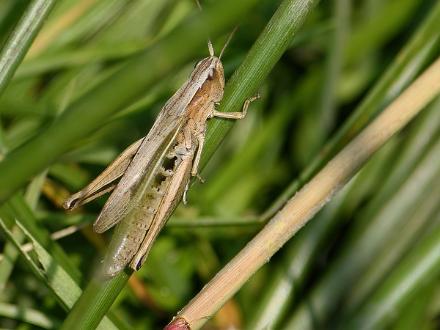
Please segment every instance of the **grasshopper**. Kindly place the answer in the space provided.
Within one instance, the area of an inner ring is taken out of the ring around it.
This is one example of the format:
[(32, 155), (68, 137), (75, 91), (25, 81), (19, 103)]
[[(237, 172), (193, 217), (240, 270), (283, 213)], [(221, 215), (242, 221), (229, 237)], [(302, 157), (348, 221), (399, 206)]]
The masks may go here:
[(215, 107), (221, 100), (223, 96), (225, 80), (221, 57), (232, 35), (231, 34), (219, 56), (215, 56), (211, 42), (208, 42), (209, 56), (198, 62), (187, 81), (183, 85), (165, 104), (148, 134), (125, 149), (101, 174), (82, 190), (74, 194), (64, 202), (64, 208), (71, 210), (108, 192), (112, 192), (93, 226), (95, 232), (102, 233), (117, 224), (102, 265), (102, 272), (105, 277), (113, 277), (127, 266), (135, 270), (139, 270), (146, 258), (155, 239), (182, 198), (186, 203), (186, 195), (191, 177), (198, 176), (198, 168), (205, 140), (206, 121), (210, 118), (241, 119), (245, 117), (249, 105), (257, 96), (245, 101), (242, 111), (225, 113), (217, 111)]

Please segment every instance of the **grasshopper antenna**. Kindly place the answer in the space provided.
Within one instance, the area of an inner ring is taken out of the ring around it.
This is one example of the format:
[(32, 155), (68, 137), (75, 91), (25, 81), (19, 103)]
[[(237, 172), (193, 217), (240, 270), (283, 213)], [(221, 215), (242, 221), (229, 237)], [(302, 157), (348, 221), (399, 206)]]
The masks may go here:
[(232, 38), (236, 31), (238, 27), (236, 26), (233, 30), (229, 35), (227, 40), (224, 45), (220, 53), (219, 58), (220, 60), (226, 48), (232, 39)]
[[(208, 48), (210, 56), (214, 56), (214, 49), (211, 41), (208, 37)], [(200, 0), (195, 0), (196, 4), (200, 11), (202, 11), (202, 7), (199, 1)]]
[(211, 57), (214, 56), (214, 51), (212, 43), (208, 38), (208, 47), (209, 53)]

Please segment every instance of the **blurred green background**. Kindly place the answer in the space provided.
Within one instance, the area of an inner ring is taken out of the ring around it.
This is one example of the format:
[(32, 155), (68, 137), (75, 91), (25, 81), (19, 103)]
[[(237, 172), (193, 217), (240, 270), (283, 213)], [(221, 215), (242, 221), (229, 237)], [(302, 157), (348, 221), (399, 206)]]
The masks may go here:
[[(66, 0), (58, 1), (4, 0), (0, 2), (0, 149), (0, 223), (0, 329), (57, 329), (95, 270), (111, 234), (96, 235), (90, 227), (105, 202), (105, 197), (70, 213), (61, 208), (64, 199), (94, 178), (127, 146), (147, 133), (164, 102), (181, 86), (199, 59), (207, 56), (206, 38), (209, 33), (218, 53), (235, 25), (239, 27), (222, 58), (227, 81), (247, 56), (247, 74), (236, 73), (221, 110), (237, 110), (244, 99), (258, 91), (262, 98), (252, 104), (246, 119), (235, 123), (219, 146), (231, 123), (210, 123), (202, 176), (207, 183), (193, 182), (189, 192), (189, 205), (180, 205), (155, 244), (146, 264), (131, 278), (112, 306), (107, 328), (156, 329), (167, 323), (246, 243), (296, 190), (300, 187), (425, 69), (440, 53), (440, 2), (435, 0), (342, 0), (322, 1), (309, 11), (305, 21), (284, 35), (277, 28), (296, 24), (279, 15), (272, 18), (273, 29), (251, 54), (250, 50), (278, 8), (289, 5), (300, 10), (301, 1), (256, 1), (248, 9), (231, 1), (202, 1), (207, 13), (200, 13), (192, 0)], [(349, 184), (206, 324), (205, 329), (416, 329), (437, 329), (440, 315), (440, 100), (436, 100), (411, 124), (382, 148)], [(198, 28), (211, 21), (211, 30)]]

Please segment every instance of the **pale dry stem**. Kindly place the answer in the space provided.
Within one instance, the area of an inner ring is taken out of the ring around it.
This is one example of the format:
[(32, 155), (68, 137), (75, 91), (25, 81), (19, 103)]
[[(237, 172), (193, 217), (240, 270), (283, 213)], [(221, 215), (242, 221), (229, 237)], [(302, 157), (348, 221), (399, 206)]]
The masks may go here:
[(175, 319), (184, 319), (191, 329), (198, 329), (262, 266), (303, 226), (322, 208), (343, 185), (352, 178), (361, 166), (385, 143), (421, 111), (440, 91), (440, 57), (411, 85), (370, 124), (340, 152), (313, 178), (293, 197), (286, 204), (269, 222), (216, 276), (180, 311)]

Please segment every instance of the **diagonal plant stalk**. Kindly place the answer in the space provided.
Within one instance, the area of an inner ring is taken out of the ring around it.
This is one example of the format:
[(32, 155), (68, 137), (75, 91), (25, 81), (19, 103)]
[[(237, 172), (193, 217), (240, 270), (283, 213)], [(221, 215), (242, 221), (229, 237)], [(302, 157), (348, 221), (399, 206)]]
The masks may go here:
[(433, 231), (423, 238), (421, 242), (415, 246), (405, 258), (395, 267), (391, 273), (377, 288), (367, 304), (363, 305), (360, 311), (355, 314), (352, 318), (341, 327), (343, 329), (366, 329), (381, 328), (387, 325), (390, 320), (395, 319), (395, 317), (405, 304), (409, 303), (414, 296), (417, 287), (424, 284), (434, 283), (437, 280), (440, 273), (440, 226), (437, 226)]
[[(3, 290), (13, 270), (19, 255), (19, 250), (17, 250), (11, 242), (6, 242), (4, 246), (4, 254), (3, 258), (0, 258), (0, 292)], [(34, 211), (37, 205), (37, 202), (41, 192), (41, 187), (46, 177), (46, 171), (32, 180), (26, 190), (24, 198), (24, 204), (28, 204), (29, 208), (29, 211)], [(17, 242), (22, 242), (25, 238), (21, 231), (14, 231), (15, 227), (13, 230), (14, 237)], [(8, 149), (4, 141), (0, 143), (2, 151), (6, 154)], [(17, 196), (17, 200), (22, 197)], [(23, 208), (19, 207), (21, 209)]]
[(377, 45), (383, 45), (388, 41), (390, 35), (394, 35), (402, 28), (402, 24), (414, 15), (414, 12), (423, 5), (418, 1), (404, 0), (396, 1), (388, 1), (381, 4), (380, 12), (372, 15), (360, 23), (350, 38), (350, 42), (348, 46), (344, 51), (347, 62), (352, 63), (359, 57), (365, 56), (364, 48), (365, 49), (377, 48)]
[(0, 302), (0, 316), (14, 319), (23, 321), (29, 324), (45, 329), (53, 329), (60, 324), (59, 320), (54, 320), (46, 315), (35, 309), (27, 308), (23, 308), (23, 307)]
[[(3, 9), (3, 13), (1, 14), (0, 21), (0, 44), (4, 45), (8, 37), (7, 33), (11, 33), (14, 27), (20, 19), (20, 18), (26, 9), (29, 2), (18, 0), (20, 1), (9, 2), (11, 3), (1, 2), (3, 6), (0, 10)], [(3, 3), (7, 3), (5, 6)]]
[[(50, 254), (30, 233), (26, 231), (24, 227), (20, 228), (31, 241), (38, 255), (38, 263), (25, 251), (21, 248), (20, 244), (21, 242), (16, 240), (13, 232), (8, 229), (3, 221), (0, 221), (0, 228), (2, 232), (17, 249), (24, 258), (34, 275), (47, 285), (50, 290), (64, 308), (70, 308), (73, 306), (74, 302), (81, 293), (81, 289), (79, 286), (66, 270), (66, 269), (53, 259)], [(102, 330), (109, 329), (118, 329), (109, 318), (104, 318), (97, 328)]]
[(300, 187), (312, 177), (330, 158), (336, 152), (348, 141), (360, 131), (365, 124), (369, 121), (403, 90), (430, 59), (438, 46), (440, 35), (440, 3), (436, 3), (422, 25), (408, 44), (398, 56), (396, 60), (381, 79), (368, 94), (368, 95), (338, 131), (325, 145), (319, 154), (300, 174), (297, 180), (293, 181), (262, 216), (263, 219), (268, 219), (272, 217)]
[(361, 203), (365, 200), (365, 196), (373, 192), (375, 187), (383, 178), (383, 171), (393, 156), (398, 146), (395, 139), (392, 139), (381, 149), (343, 189), (316, 217), (313, 221), (303, 228), (284, 248), (281, 262), (272, 264), (271, 281), (256, 308), (246, 329), (279, 328), (282, 320), (293, 303), (300, 299), (306, 283), (316, 264), (316, 258), (319, 258), (338, 231), (345, 224), (344, 219), (346, 214), (352, 214)]
[(386, 249), (387, 243), (399, 233), (401, 227), (409, 222), (408, 213), (422, 200), (440, 171), (440, 142), (438, 139), (424, 154), (422, 159), (408, 178), (398, 188), (391, 198), (384, 198), (384, 190), (388, 190), (391, 180), (386, 182), (386, 188), (377, 192), (368, 207), (346, 236), (340, 254), (332, 260), (323, 275), (307, 296), (307, 304), (301, 303), (292, 314), (285, 328), (297, 328), (300, 324), (302, 329), (311, 329), (318, 324), (324, 324), (334, 316), (335, 308), (346, 292), (347, 287), (354, 286), (359, 277), (374, 261), (374, 265), (378, 265), (378, 259), (382, 249)]
[[(404, 85), (408, 84), (413, 78), (413, 72), (420, 70), (430, 58), (430, 49), (438, 48), (440, 32), (439, 28), (440, 14), (440, 4), (437, 4), (433, 11), (427, 16), (406, 45), (395, 58), (393, 62), (381, 78), (376, 87), (372, 89), (358, 109), (354, 110), (354, 115), (370, 117), (382, 104), (386, 104), (390, 91), (401, 91)], [(259, 309), (261, 313), (254, 315), (252, 325), (263, 324), (267, 325), (277, 321), (275, 317), (279, 314), (265, 312), (282, 305), (285, 301), (280, 300), (280, 296), (274, 296), (283, 287), (283, 297), (287, 299), (290, 295), (285, 292), (287, 286), (283, 283), (295, 281), (295, 284), (291, 286), (291, 290), (295, 290), (302, 284), (292, 279), (289, 273), (279, 270), (283, 275), (276, 278), (280, 287), (278, 289), (274, 279), (271, 285), (271, 290), (274, 294), (268, 292), (261, 301)], [(300, 176), (300, 180), (295, 180), (290, 187), (262, 216), (263, 220), (272, 215), (282, 205), (283, 201), (291, 192), (291, 188), (299, 189), (303, 184), (314, 172), (310, 166)], [(294, 268), (297, 274), (304, 276), (305, 269), (299, 269), (298, 260), (292, 259), (291, 254), (297, 250), (295, 242), (291, 247), (290, 242), (286, 247), (288, 256), (285, 260), (288, 269)], [(309, 239), (305, 239), (304, 248), (309, 250), (310, 244), (318, 246), (323, 237), (318, 239), (311, 231)], [(360, 125), (355, 126), (356, 120), (350, 118), (351, 125), (341, 129), (347, 131), (358, 132)], [(354, 30), (354, 43), (361, 39), (361, 32)], [(313, 163), (318, 164), (324, 160), (321, 152)], [(337, 138), (332, 138), (332, 144), (342, 144)], [(430, 136), (425, 129), (419, 137)], [(342, 138), (346, 135), (342, 132), (336, 134)], [(350, 54), (358, 54), (359, 52), (352, 50)], [(269, 319), (260, 319), (267, 315)], [(431, 112), (438, 111), (434, 108)], [(432, 132), (435, 128), (428, 130)], [(406, 177), (407, 173), (402, 175)], [(320, 223), (315, 225), (319, 227)]]
[(328, 49), (328, 53), (325, 66), (325, 81), (321, 93), (319, 109), (318, 113), (319, 113), (323, 136), (328, 136), (328, 133), (334, 128), (335, 111), (337, 106), (336, 95), (336, 89), (339, 84), (344, 63), (343, 52), (346, 47), (349, 35), (351, 11), (351, 5), (349, 0), (338, 0), (333, 3), (334, 8), (335, 30), (329, 41)]
[(0, 54), (0, 95), (4, 91), (18, 66), (21, 62), (48, 15), (56, 2), (55, 0), (33, 0), (28, 6), (26, 10), (10, 37), (5, 44)]
[[(0, 257), (0, 292), (2, 292), (14, 268), (14, 266), (18, 258), (19, 252), (13, 245), (11, 242), (6, 242), (3, 249), (4, 251), (4, 256)], [(27, 189), (24, 199), (28, 203), (30, 210), (34, 211), (36, 207), (37, 201), (40, 195), (41, 189), (41, 185), (46, 176), (46, 173), (44, 173), (33, 180)], [(15, 239), (19, 242), (23, 241), (25, 237), (22, 233), (17, 231), (18, 232), (14, 232), (15, 236)]]
[(422, 289), (417, 290), (417, 292), (412, 298), (404, 307), (399, 309), (402, 316), (394, 322), (392, 321), (389, 323), (394, 323), (391, 329), (410, 330), (420, 328), (431, 329), (435, 329), (436, 323), (436, 315), (438, 315), (432, 305), (435, 305), (438, 301), (438, 283), (435, 281), (426, 285), (424, 285)]
[(13, 214), (14, 218), (19, 218), (21, 223), (36, 240), (43, 246), (47, 247), (53, 257), (57, 259), (61, 266), (67, 270), (74, 280), (79, 282), (81, 278), (80, 272), (74, 267), (63, 249), (51, 239), (49, 233), (41, 228), (38, 225), (34, 215), (21, 194), (17, 193), (1, 207), (7, 212)]
[(433, 100), (440, 92), (440, 57), (433, 64), (371, 123), (354, 139), (344, 148), (276, 214), (257, 236), (248, 243), (245, 248), (230, 261), (178, 314), (169, 326), (170, 330), (175, 325), (185, 323), (192, 329), (198, 329), (262, 266), (308, 221), (342, 188), (377, 150), (409, 122)]
[[(139, 313), (145, 300), (126, 285), (112, 306), (113, 311), (128, 321), (133, 328), (156, 328), (185, 302), (201, 283), (206, 283), (249, 239), (266, 224), (258, 214), (275, 199), (270, 197), (308, 166), (319, 146), (311, 147), (320, 130), (319, 117), (311, 117), (319, 103), (320, 87), (324, 79), (323, 51), (337, 22), (331, 16), (331, 5), (322, 3), (313, 13), (260, 89), (263, 98), (252, 105), (248, 118), (235, 126), (225, 142), (214, 154), (202, 176), (208, 178), (208, 183), (191, 188), (190, 206), (180, 206), (176, 213), (179, 222), (168, 221), (170, 225), (158, 239), (151, 258), (137, 275), (144, 290), (154, 303)], [(98, 0), (97, 5), (61, 34), (32, 65), (45, 64), (44, 70), (17, 80), (22, 63), (0, 99), (0, 116), (5, 128), (5, 142), (14, 149), (38, 135), (55, 122), (58, 107), (72, 103), (63, 101), (65, 91), (77, 99), (122, 67), (123, 62), (134, 56), (124, 49), (115, 57), (106, 51), (109, 45), (144, 44), (144, 49), (156, 42), (195, 10), (193, 1)], [(257, 313), (254, 307), (274, 281), (274, 273), (285, 265), (283, 276), (291, 281), (295, 305), (278, 300), (270, 311), (291, 311), (304, 301), (309, 302), (310, 292), (337, 259), (332, 257), (346, 248), (341, 240), (371, 204), (378, 197), (390, 178), (398, 172), (403, 179), (409, 176), (398, 169), (408, 148), (407, 139), (411, 134), (428, 140), (416, 126), (426, 115), (439, 109), (432, 106), (430, 111), (425, 110), (410, 127), (393, 138), (319, 215), (286, 246), (301, 241), (301, 248), (291, 254), (278, 255), (251, 279), (230, 302), (209, 321), (211, 326), (256, 329), (249, 322)], [(106, 119), (102, 127), (74, 144), (75, 150), (62, 155), (48, 171), (48, 177), (34, 214), (37, 221), (54, 230), (73, 224), (92, 222), (103, 200), (99, 200), (71, 215), (58, 209), (67, 191), (62, 185), (75, 189), (82, 187), (94, 173), (111, 160), (120, 148), (142, 134), (153, 118), (149, 110), (156, 111), (192, 67), (188, 61), (143, 94), (141, 101), (131, 100), (129, 107)], [(347, 58), (338, 90), (337, 128), (342, 127), (344, 118), (353, 109), (346, 105), (357, 103), (378, 84), (383, 69), (396, 62), (394, 51), (402, 45), (408, 45), (426, 21), (424, 13), (434, 13), (438, 1), (418, 2), (414, 0), (367, 0), (353, 7), (355, 29), (350, 37), (350, 44), (359, 27), (364, 26), (354, 52), (343, 51)], [(29, 289), (38, 294), (27, 300), (53, 320), (62, 319), (58, 298), (50, 292), (44, 296), (44, 305), (38, 303), (51, 284), (35, 275), (24, 258), (20, 256), (1, 298), (25, 311), (22, 298), (29, 297)], [(249, 40), (255, 39), (273, 12), (283, 0), (261, 2), (247, 17), (224, 56), (226, 75), (229, 76), (247, 54)], [(102, 248), (105, 241), (88, 227), (79, 233), (58, 243), (83, 270), (83, 277), (89, 279), (93, 274), (88, 262), (97, 249), (81, 242), (99, 240)], [(391, 89), (399, 93), (438, 53), (438, 44), (426, 33), (411, 61), (399, 61), (404, 69), (395, 79), (401, 81)], [(338, 313), (329, 313), (332, 321), (345, 322), (348, 295), (358, 283), (348, 286), (343, 265), (334, 272), (342, 275), (331, 283), (342, 283), (343, 307), (338, 303)], [(439, 309), (434, 299), (429, 299), (418, 319), (434, 319)], [(45, 28), (71, 9), (72, 0), (59, 4)], [(391, 328), (399, 328), (414, 309), (411, 301), (404, 310), (399, 310), (399, 325), (391, 324)], [(375, 249), (376, 236), (360, 251), (353, 251), (352, 255), (361, 258)], [(406, 206), (429, 196), (414, 190), (407, 200), (397, 207)], [(321, 295), (331, 307), (340, 292), (330, 292), (334, 286)], [(378, 106), (370, 104), (379, 113), (389, 101), (389, 96), (376, 99)], [(427, 145), (423, 145), (412, 155), (421, 160)], [(0, 16), (5, 17), (8, 1), (0, 1)], [(389, 241), (378, 251), (393, 250), (398, 247)], [(24, 10), (23, 5), (10, 21), (17, 22)], [(4, 235), (0, 235), (4, 242), (16, 252), (16, 247)], [(381, 157), (381, 162), (371, 172), (370, 165)], [(241, 213), (244, 220), (234, 227), (234, 222)], [(425, 292), (418, 293), (417, 299), (428, 300)], [(388, 231), (398, 236), (401, 225)], [(235, 166), (224, 166), (233, 155)], [(304, 41), (297, 42), (303, 31), (308, 34)], [(204, 42), (197, 52), (207, 54)], [(215, 191), (209, 203), (205, 202), (210, 191)], [(38, 258), (39, 248), (28, 254)], [(33, 0), (14, 0), (27, 5)], [(0, 327), (11, 321), (1, 318)], [(326, 221), (329, 216), (337, 219), (330, 224)], [(411, 329), (423, 323), (413, 321)], [(244, 227), (247, 220), (257, 224)], [(280, 105), (281, 99), (285, 100), (284, 112)], [(438, 139), (438, 129), (430, 140)], [(367, 271), (377, 264), (369, 262)], [(27, 251), (30, 242), (21, 247)], [(200, 218), (203, 226), (195, 226)], [(214, 44), (223, 44), (216, 37)], [(51, 241), (44, 248), (50, 251)], [(214, 4), (219, 1), (200, 0)], [(432, 225), (423, 230), (432, 231)], [(0, 39), (6, 40), (4, 31)], [(54, 314), (52, 306), (60, 312)]]
[[(362, 24), (357, 22), (352, 35), (349, 39), (349, 49), (345, 48), (344, 56), (347, 62), (354, 62), (359, 61), (370, 52), (382, 46), (394, 36), (396, 32), (413, 12), (417, 4), (411, 0), (406, 0), (399, 9), (399, 17), (393, 16), (394, 21), (390, 22), (389, 13), (394, 11), (398, 2), (384, 3), (380, 15), (369, 16)], [(220, 196), (230, 190), (231, 186), (249, 166), (260, 159), (264, 149), (269, 147), (275, 137), (273, 131), (269, 129), (261, 132), (238, 153), (209, 180), (209, 187), (204, 190), (203, 203), (211, 204)], [(312, 81), (321, 81), (322, 72), (326, 70), (320, 65), (299, 81), (292, 100), (288, 104), (290, 110), (283, 123), (286, 127), (289, 123), (290, 118), (301, 112), (302, 108), (310, 105), (300, 105), (302, 97), (311, 93), (307, 91)], [(335, 23), (339, 30), (338, 45), (331, 47), (334, 52), (340, 53), (338, 48), (344, 41), (348, 22), (339, 24)], [(424, 64), (424, 60), (419, 60), (419, 63), (405, 65), (403, 60), (401, 65), (406, 67), (405, 71), (408, 75), (402, 74), (404, 81), (410, 81), (414, 78), (411, 74), (415, 66), (421, 68)], [(379, 37), (368, 32), (369, 28), (376, 25), (383, 26)], [(267, 221), (270, 216), (269, 212), (276, 211), (275, 207), (271, 207), (261, 218), (261, 222)], [(429, 57), (429, 52), (419, 46), (418, 51), (426, 61)], [(300, 31), (291, 44), (291, 48), (297, 39), (309, 34), (307, 30)], [(347, 21), (346, 8), (341, 8), (340, 19)], [(341, 63), (332, 63), (333, 68), (326, 71), (332, 73)], [(313, 99), (315, 99), (317, 83), (313, 91)], [(432, 33), (439, 34), (434, 25)], [(358, 46), (355, 50), (350, 46), (354, 43)], [(430, 33), (425, 33), (427, 38), (431, 38)], [(358, 48), (361, 41), (363, 42), (361, 49)], [(280, 207), (277, 201), (273, 206)], [(321, 104), (328, 103), (320, 100)], [(271, 139), (266, 135), (271, 134)], [(413, 55), (413, 59), (419, 56)], [(376, 102), (382, 102), (378, 98)], [(421, 33), (417, 30), (416, 35)], [(337, 75), (331, 78), (336, 79)], [(330, 85), (336, 82), (329, 82)], [(374, 103), (369, 106), (374, 107)]]
[[(75, 301), (81, 293), (79, 271), (70, 265), (70, 261), (65, 255), (58, 244), (48, 239), (44, 230), (36, 227), (34, 216), (21, 195), (17, 195), (0, 208), (0, 229), (8, 239), (8, 243), (11, 243), (24, 258), (25, 262), (37, 278), (41, 280), (55, 296), (63, 308), (67, 309), (72, 307)], [(21, 236), (28, 238), (36, 252), (38, 259), (37, 263), (21, 244), (22, 241)], [(109, 315), (109, 318), (103, 319), (101, 329), (108, 329), (113, 322), (121, 323), (113, 315)], [(21, 235), (17, 241), (16, 228)], [(117, 327), (121, 327), (120, 323)]]
[(434, 178), (425, 196), (414, 211), (408, 213), (408, 219), (400, 232), (396, 233), (394, 237), (390, 237), (389, 242), (384, 248), (382, 253), (375, 259), (374, 267), (369, 267), (360, 277), (356, 282), (356, 284), (350, 292), (344, 302), (344, 309), (346, 315), (352, 315), (365, 301), (369, 301), (369, 297), (392, 270), (401, 258), (414, 246), (416, 241), (425, 235), (430, 223), (435, 217), (439, 210), (438, 206), (440, 193), (440, 179)]
[[(7, 201), (0, 209), (0, 228), (9, 240), (5, 246), (5, 256), (8, 257), (7, 262), (10, 263), (16, 259), (18, 252), (22, 255), (35, 275), (44, 283), (59, 301), (62, 307), (71, 309), (75, 301), (81, 293), (81, 289), (78, 284), (81, 279), (81, 275), (78, 270), (74, 267), (59, 245), (52, 240), (48, 233), (37, 225), (36, 218), (31, 208), (35, 208), (46, 174), (45, 172), (33, 180), (29, 186), (25, 197), (18, 193)], [(22, 242), (27, 236), (31, 240), (31, 251), (34, 247), (39, 259), (39, 264), (35, 263), (28, 254), (24, 246), (20, 246)], [(102, 320), (98, 327), (100, 329), (112, 329), (117, 327), (112, 323), (116, 320), (113, 315), (109, 315), (113, 320), (106, 318)], [(12, 269), (12, 265), (6, 264), (2, 272), (3, 277), (7, 277)], [(12, 250), (14, 259), (9, 258), (7, 252)], [(21, 230), (17, 229), (18, 224)]]
[[(22, 146), (10, 152), (0, 164), (0, 201), (4, 201), (32, 176), (42, 171), (62, 154), (68, 151), (75, 142), (91, 133), (116, 112), (143, 94), (145, 90), (177, 66), (193, 56), (197, 48), (205, 42), (206, 32), (213, 36), (217, 35), (225, 29), (233, 24), (257, 2), (256, 0), (245, 0), (238, 2), (231, 0), (226, 0), (206, 7), (204, 11), (188, 18), (178, 27), (156, 44), (131, 59), (117, 71), (68, 107), (65, 112), (44, 131)], [(33, 162), (27, 162), (31, 158)]]
[[(280, 5), (276, 12), (255, 43), (242, 64), (233, 75), (225, 88), (225, 96), (219, 108), (220, 111), (239, 111), (245, 101), (251, 95), (255, 94), (262, 81), (268, 74), (290, 44), (299, 27), (303, 24), (308, 14), (318, 2), (317, 0), (303, 0), (305, 1), (284, 0)], [(232, 126), (231, 121), (210, 121), (206, 138), (208, 143), (204, 148), (204, 153), (201, 161), (202, 167), (206, 163), (225, 136), (227, 132)]]
[[(249, 93), (262, 83), (289, 44), (295, 33), (299, 28), (317, 1), (285, 0), (280, 6), (270, 22), (243, 63), (228, 83), (226, 89), (230, 94), (226, 94), (221, 104), (228, 104), (222, 106), (222, 110), (232, 111), (240, 107)], [(62, 325), (62, 329), (89, 328), (93, 328), (110, 307), (114, 300), (125, 285), (131, 273), (127, 271), (106, 282), (99, 278), (92, 279), (70, 314)], [(221, 140), (214, 139), (205, 145), (205, 150), (209, 146), (211, 153)], [(241, 82), (252, 81), (252, 85)], [(224, 127), (221, 134), (226, 134)], [(221, 137), (217, 132), (217, 138)]]

